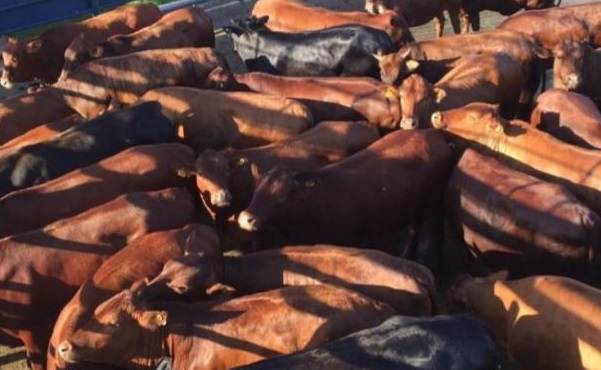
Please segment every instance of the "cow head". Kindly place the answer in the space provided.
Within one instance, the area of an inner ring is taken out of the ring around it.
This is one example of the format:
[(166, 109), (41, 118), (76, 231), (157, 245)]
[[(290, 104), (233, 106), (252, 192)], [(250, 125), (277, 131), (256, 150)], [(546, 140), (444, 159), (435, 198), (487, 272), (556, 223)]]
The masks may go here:
[(592, 53), (592, 48), (586, 43), (570, 40), (561, 40), (556, 46), (553, 51), (554, 56), (553, 71), (553, 87), (568, 90), (577, 90), (581, 87), (583, 80), (584, 59), (587, 53)]
[(102, 58), (104, 51), (102, 44), (95, 44), (85, 41), (84, 33), (81, 33), (75, 37), (65, 51), (64, 56), (65, 63), (58, 79), (60, 81), (65, 79), (68, 73), (76, 69), (82, 65), (96, 59)]
[(316, 174), (305, 172), (300, 172), (287, 169), (280, 167), (276, 167), (267, 173), (258, 184), (250, 204), (246, 210), (240, 213), (238, 220), (238, 224), (243, 230), (250, 231), (258, 231), (264, 229), (271, 229), (279, 220), (286, 219), (285, 215), (293, 213), (299, 209), (306, 203), (307, 199), (319, 186), (320, 180)]
[(405, 18), (399, 12), (392, 10), (386, 10), (375, 17), (381, 18), (383, 22), (385, 22), (383, 29), (387, 31), (393, 43), (397, 48), (408, 43), (416, 41), (412, 34), (409, 28), (409, 25)]
[(9, 89), (14, 87), (14, 83), (34, 80), (37, 76), (33, 75), (34, 71), (38, 70), (38, 66), (40, 58), (39, 53), (42, 48), (43, 42), (39, 37), (26, 42), (21, 41), (15, 38), (10, 37), (6, 39), (6, 46), (2, 53), (4, 68), (0, 80), (0, 84), (5, 88)]
[(202, 252), (198, 253), (188, 253), (186, 250), (186, 254), (166, 262), (160, 274), (151, 281), (145, 290), (145, 297), (149, 299), (168, 299), (179, 300), (183, 299), (198, 300), (205, 297), (207, 289), (219, 282), (222, 274), (220, 258), (209, 253)]
[(400, 129), (415, 129), (421, 127), (426, 127), (429, 119), (437, 104), (446, 95), (442, 89), (434, 87), (419, 74), (413, 74), (405, 78), (399, 87), (399, 98), (402, 116), (400, 124)]
[(485, 277), (475, 278), (467, 274), (461, 274), (457, 276), (452, 284), (446, 292), (444, 297), (444, 301), (443, 305), (452, 312), (459, 312), (472, 311), (473, 299), (470, 293), (474, 288), (479, 289), (478, 286), (487, 285), (492, 285), (495, 281), (506, 280), (508, 276), (507, 271), (500, 271)]
[(120, 292), (97, 307), (91, 319), (83, 325), (58, 346), (57, 351), (61, 358), (70, 363), (85, 361), (113, 364), (130, 368), (142, 365), (151, 366), (159, 362), (162, 356), (162, 346), (163, 338), (159, 329), (167, 324), (167, 312), (143, 309), (143, 292), (146, 284), (143, 280), (133, 284), (131, 289)]
[(478, 142), (484, 144), (492, 137), (503, 133), (505, 121), (499, 116), (499, 106), (485, 103), (471, 103), (463, 107), (454, 109), (446, 110), (442, 112), (434, 112), (431, 117), (431, 121), (433, 128), (442, 129), (463, 139)]
[(248, 159), (243, 157), (232, 158), (228, 158), (222, 153), (210, 149), (205, 151), (197, 158), (196, 165), (196, 181), (197, 187), (201, 195), (207, 200), (211, 207), (222, 208), (230, 206), (232, 202), (232, 195), (230, 189), (231, 179), (234, 171), (241, 171), (248, 170), (250, 166)]
[(384, 55), (380, 54), (374, 54), (374, 58), (376, 58), (379, 65), (381, 81), (388, 84), (399, 84), (401, 80), (418, 69), (419, 67), (419, 62), (410, 58), (411, 48), (409, 47), (405, 47), (397, 52)]

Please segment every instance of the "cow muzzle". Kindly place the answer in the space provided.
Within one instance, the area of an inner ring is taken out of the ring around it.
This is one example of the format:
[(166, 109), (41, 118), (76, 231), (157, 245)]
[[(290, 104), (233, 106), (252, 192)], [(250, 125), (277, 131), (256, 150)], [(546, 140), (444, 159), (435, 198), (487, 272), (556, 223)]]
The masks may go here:
[(249, 212), (246, 211), (242, 211), (238, 217), (238, 224), (241, 229), (252, 232), (257, 231), (258, 231), (260, 227), (260, 223), (258, 219)]
[(2, 71), (2, 74), (0, 78), (0, 84), (3, 88), (7, 89), (11, 89), (15, 86), (14, 85), (10, 80), (10, 78), (7, 71), (4, 68)]
[(211, 203), (213, 206), (221, 208), (230, 206), (231, 205), (232, 197), (231, 193), (227, 190), (219, 190), (219, 191), (211, 193)]
[(400, 124), (400, 128), (404, 130), (413, 129), (417, 129), (419, 126), (419, 122), (418, 120), (411, 117), (404, 117), (403, 119), (402, 117)]
[(444, 127), (442, 120), (442, 116), (440, 112), (434, 112), (431, 116), (431, 123), (433, 127), (439, 129), (444, 128), (443, 125)]
[(67, 362), (72, 363), (76, 362), (76, 360), (74, 354), (73, 347), (70, 342), (66, 341), (64, 341), (59, 344), (57, 351), (59, 355), (63, 360)]
[(576, 90), (580, 85), (582, 81), (582, 80), (579, 74), (575, 73), (570, 73), (572, 74), (567, 75), (565, 79), (565, 84), (567, 89), (572, 90)]

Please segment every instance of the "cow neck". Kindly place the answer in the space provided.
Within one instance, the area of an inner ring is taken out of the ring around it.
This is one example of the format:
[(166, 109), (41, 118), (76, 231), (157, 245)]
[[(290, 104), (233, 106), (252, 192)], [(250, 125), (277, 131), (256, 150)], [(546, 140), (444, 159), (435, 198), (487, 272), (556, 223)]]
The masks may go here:
[(398, 128), (400, 124), (402, 118), (401, 105), (400, 98), (398, 94), (394, 94), (394, 96), (390, 96), (387, 94), (385, 94), (391, 116), (393, 118), (392, 127), (390, 128)]
[(151, 370), (156, 368), (163, 359), (164, 357), (170, 355), (169, 346), (167, 342), (168, 338), (166, 334), (166, 326), (160, 326), (154, 331), (140, 339), (145, 349), (144, 357), (137, 359), (134, 363), (133, 360), (128, 368), (135, 370)]

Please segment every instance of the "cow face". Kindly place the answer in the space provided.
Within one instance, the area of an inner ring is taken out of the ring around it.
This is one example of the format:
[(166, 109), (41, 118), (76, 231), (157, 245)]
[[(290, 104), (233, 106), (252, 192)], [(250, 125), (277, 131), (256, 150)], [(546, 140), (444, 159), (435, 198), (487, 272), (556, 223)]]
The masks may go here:
[[(162, 340), (159, 329), (167, 324), (167, 313), (163, 311), (151, 311), (140, 308), (139, 302), (142, 291), (145, 286), (144, 282), (136, 282), (132, 288), (121, 292), (99, 305), (94, 312), (93, 317), (58, 346), (58, 352), (62, 359), (71, 363), (82, 361), (90, 361), (128, 367), (158, 363), (162, 355), (161, 344)], [(150, 354), (154, 358), (147, 358)]]
[(386, 54), (387, 55), (375, 54), (374, 56), (378, 61), (380, 72), (381, 81), (388, 84), (398, 84), (405, 78), (419, 67), (419, 62), (410, 59), (411, 48), (404, 48), (396, 53)]
[(584, 43), (571, 40), (563, 40), (558, 43), (553, 52), (555, 58), (553, 65), (553, 87), (568, 90), (577, 90), (581, 87), (583, 80), (582, 74), (584, 67), (584, 60), (586, 52), (592, 52), (592, 48)]
[(83, 33), (81, 33), (73, 39), (71, 43), (67, 48), (64, 55), (65, 63), (58, 79), (60, 81), (65, 79), (68, 73), (76, 69), (80, 66), (90, 61), (102, 57), (103, 50), (102, 46), (89, 43), (85, 41)]
[(9, 89), (13, 87), (16, 82), (32, 81), (36, 76), (31, 75), (34, 68), (34, 61), (42, 46), (42, 39), (33, 39), (26, 43), (10, 37), (6, 41), (6, 46), (2, 53), (4, 68), (0, 80), (0, 84), (5, 88)]
[(219, 258), (210, 254), (202, 253), (192, 253), (167, 261), (160, 274), (150, 282), (145, 290), (144, 297), (155, 299), (174, 299), (178, 300), (184, 298), (197, 300), (204, 297), (208, 288), (217, 283), (221, 274), (221, 263)]
[(415, 40), (409, 28), (409, 25), (405, 18), (399, 12), (392, 10), (386, 10), (376, 17), (381, 17), (383, 22), (387, 23), (384, 28), (390, 36), (393, 43), (397, 48), (408, 43), (416, 41)]
[(426, 126), (426, 122), (434, 110), (436, 104), (443, 95), (440, 93), (441, 89), (436, 89), (419, 74), (412, 74), (403, 81), (399, 88), (399, 98), (402, 116), (400, 124), (400, 129), (414, 129)]
[(203, 197), (208, 198), (209, 204), (213, 207), (222, 208), (230, 206), (232, 202), (232, 195), (230, 189), (231, 180), (233, 171), (237, 171), (245, 167), (249, 166), (247, 158), (232, 158), (228, 159), (224, 154), (211, 150), (205, 150), (198, 158), (196, 162), (196, 184), (199, 191)]
[(431, 121), (433, 128), (442, 129), (464, 139), (483, 143), (487, 143), (491, 137), (495, 137), (503, 133), (503, 128), (505, 121), (498, 115), (498, 105), (494, 105), (485, 103), (472, 103), (460, 108), (452, 109), (441, 112), (434, 112), (431, 117)]
[(249, 206), (245, 211), (241, 212), (238, 218), (238, 224), (243, 230), (250, 231), (256, 231), (273, 228), (278, 220), (286, 219), (286, 214), (297, 212), (307, 200), (310, 195), (319, 186), (319, 178), (314, 174), (295, 171), (276, 167), (266, 174), (264, 178), (259, 182)]

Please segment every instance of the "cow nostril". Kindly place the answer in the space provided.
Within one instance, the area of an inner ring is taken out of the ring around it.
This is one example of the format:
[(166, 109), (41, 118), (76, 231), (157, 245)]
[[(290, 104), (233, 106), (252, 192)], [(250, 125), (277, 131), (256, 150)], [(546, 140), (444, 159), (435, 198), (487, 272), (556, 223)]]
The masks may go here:
[(440, 112), (434, 112), (431, 116), (431, 122), (433, 126), (433, 127), (438, 128), (441, 126), (442, 117)]
[(70, 352), (72, 348), (71, 344), (67, 341), (63, 341), (58, 347), (58, 352), (62, 354), (65, 353)]
[(244, 212), (241, 212), (238, 218), (238, 223), (240, 227), (244, 230), (251, 231), (256, 231), (258, 228), (258, 224), (257, 220), (253, 215), (246, 211), (242, 211)]

